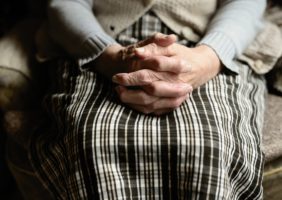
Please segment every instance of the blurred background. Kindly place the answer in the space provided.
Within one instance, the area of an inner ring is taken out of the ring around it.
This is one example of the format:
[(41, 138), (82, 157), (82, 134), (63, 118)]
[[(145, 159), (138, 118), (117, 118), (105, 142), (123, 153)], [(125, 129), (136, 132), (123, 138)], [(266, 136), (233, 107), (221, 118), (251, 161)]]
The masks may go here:
[(45, 15), (45, 11), (44, 6), (46, 2), (45, 0), (1, 0), (0, 3), (0, 36), (1, 36), (6, 32), (20, 20), (24, 18), (31, 17), (42, 17)]
[[(45, 9), (44, 9), (46, 1), (44, 0), (0, 0), (0, 38), (19, 22), (24, 19), (29, 18), (37, 18), (39, 19), (45, 17)], [(2, 115), (0, 109), (0, 200), (20, 200), (22, 199), (18, 191), (15, 183), (5, 163), (5, 145), (6, 135), (3, 127), (1, 127), (2, 123)]]

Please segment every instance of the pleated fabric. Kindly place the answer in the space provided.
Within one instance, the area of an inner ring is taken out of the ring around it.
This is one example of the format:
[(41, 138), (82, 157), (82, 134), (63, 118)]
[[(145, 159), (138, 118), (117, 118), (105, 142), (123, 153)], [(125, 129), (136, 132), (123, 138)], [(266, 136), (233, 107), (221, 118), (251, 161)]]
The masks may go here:
[[(207, 83), (199, 88), (194, 90), (191, 95), (179, 108), (168, 114), (160, 116), (146, 115), (133, 110), (120, 102), (114, 90), (114, 85), (108, 80), (93, 70), (83, 70), (74, 62), (70, 60), (60, 60), (53, 68), (54, 86), (45, 99), (45, 104), (51, 118), (52, 122), (45, 130), (36, 134), (32, 137), (30, 149), (30, 158), (37, 175), (48, 190), (53, 194), (55, 199), (99, 199), (103, 200), (128, 199), (204, 199), (262, 199), (262, 177), (264, 156), (261, 147), (261, 141), (265, 96), (266, 91), (264, 78), (255, 74), (247, 65), (237, 62), (241, 72), (237, 75), (224, 71)], [(155, 32), (172, 33), (153, 13), (148, 13), (141, 18), (133, 25), (118, 35), (117, 41), (125, 45), (130, 44), (147, 37)], [(194, 45), (180, 37), (180, 42), (188, 46)]]

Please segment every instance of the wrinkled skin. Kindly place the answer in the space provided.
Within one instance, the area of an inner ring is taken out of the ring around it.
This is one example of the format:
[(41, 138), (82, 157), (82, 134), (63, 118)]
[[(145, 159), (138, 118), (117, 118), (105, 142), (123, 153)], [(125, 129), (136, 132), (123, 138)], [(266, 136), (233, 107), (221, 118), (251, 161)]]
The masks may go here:
[[(175, 35), (166, 35), (158, 33), (152, 37), (133, 45), (126, 47), (121, 46), (117, 44), (109, 46), (95, 61), (95, 69), (107, 77), (112, 79), (114, 83), (119, 84), (116, 88), (117, 93), (121, 101), (137, 111), (147, 114), (151, 113), (156, 115), (160, 115), (169, 112), (178, 107), (188, 98), (192, 90), (204, 84), (218, 74), (221, 68), (220, 60), (214, 51), (209, 47), (205, 45), (201, 45), (194, 48), (190, 48), (176, 43), (177, 39)], [(135, 86), (135, 89), (129, 89), (128, 86)]]

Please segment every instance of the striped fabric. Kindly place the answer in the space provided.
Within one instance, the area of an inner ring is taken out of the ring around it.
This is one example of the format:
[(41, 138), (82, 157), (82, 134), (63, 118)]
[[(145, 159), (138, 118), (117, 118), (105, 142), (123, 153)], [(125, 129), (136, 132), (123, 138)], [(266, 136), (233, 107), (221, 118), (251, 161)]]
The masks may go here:
[[(194, 90), (190, 98), (174, 111), (162, 116), (143, 115), (123, 105), (118, 99), (112, 83), (93, 71), (80, 69), (73, 61), (61, 61), (53, 66), (54, 72), (53, 77), (57, 76), (52, 93), (45, 98), (46, 106), (51, 115), (52, 125), (48, 127), (47, 132), (40, 132), (32, 137), (30, 152), (30, 159), (38, 176), (44, 184), (56, 199), (158, 199), (204, 199), (262, 199), (262, 175), (264, 155), (261, 150), (261, 137), (264, 107), (265, 82), (263, 78), (253, 73), (248, 66), (238, 63), (240, 70), (239, 75), (222, 72), (216, 77), (201, 87)], [(117, 41), (125, 45), (132, 43), (145, 38), (157, 31), (167, 33), (172, 32), (152, 14), (146, 14), (136, 23), (118, 35)], [(182, 44), (191, 45), (186, 41), (182, 40)]]

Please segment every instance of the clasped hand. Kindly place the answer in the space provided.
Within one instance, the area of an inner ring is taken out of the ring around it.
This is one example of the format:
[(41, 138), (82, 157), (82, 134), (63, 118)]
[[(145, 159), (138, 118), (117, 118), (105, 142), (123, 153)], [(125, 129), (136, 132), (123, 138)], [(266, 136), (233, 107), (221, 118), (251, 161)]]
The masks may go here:
[[(118, 45), (113, 45), (107, 48), (105, 52), (96, 60), (96, 69), (108, 77), (112, 77), (112, 81), (117, 84), (116, 91), (121, 101), (137, 111), (147, 114), (151, 113), (156, 115), (160, 115), (169, 112), (178, 107), (188, 98), (193, 89), (195, 89), (208, 81), (217, 75), (220, 70), (220, 62), (215, 52), (209, 47), (205, 45), (201, 45), (194, 48), (190, 48), (176, 43), (177, 39), (175, 35), (166, 35), (158, 33), (146, 40), (141, 41), (136, 44), (125, 47)], [(130, 86), (134, 86), (133, 90)]]

